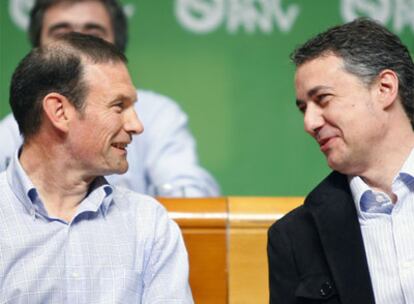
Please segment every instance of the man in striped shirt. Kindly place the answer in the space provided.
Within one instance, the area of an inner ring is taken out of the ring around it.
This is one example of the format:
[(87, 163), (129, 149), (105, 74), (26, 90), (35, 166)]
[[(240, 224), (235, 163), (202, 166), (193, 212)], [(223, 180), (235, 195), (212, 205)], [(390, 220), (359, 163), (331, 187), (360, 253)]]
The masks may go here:
[(186, 250), (178, 227), (168, 216), (166, 210), (152, 198), (109, 184), (103, 176), (109, 174), (120, 174), (128, 170), (127, 149), (133, 135), (142, 133), (143, 127), (134, 109), (137, 95), (126, 66), (126, 58), (114, 45), (99, 38), (71, 32), (43, 47), (33, 49), (21, 62), (13, 75), (10, 93), (10, 104), (24, 140), (23, 145), (15, 154), (7, 170), (0, 174), (0, 303), (7, 303), (186, 303), (193, 303), (188, 281), (188, 263)]
[(269, 230), (268, 249), (270, 280), (270, 303), (334, 303), (361, 304), (380, 303), (387, 304), (414, 303), (414, 134), (413, 130), (414, 96), (414, 65), (409, 52), (398, 37), (376, 22), (366, 19), (358, 19), (352, 22), (332, 28), (316, 36), (294, 51), (292, 58), (297, 68), (295, 80), (297, 106), (304, 116), (304, 129), (315, 139), (333, 172), (307, 196), (304, 204), (273, 225)]

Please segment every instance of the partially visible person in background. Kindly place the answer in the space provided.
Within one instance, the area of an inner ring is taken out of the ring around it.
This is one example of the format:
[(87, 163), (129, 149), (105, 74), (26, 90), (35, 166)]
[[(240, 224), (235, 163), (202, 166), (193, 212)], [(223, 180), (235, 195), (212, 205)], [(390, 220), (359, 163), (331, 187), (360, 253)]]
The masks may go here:
[(58, 40), (39, 48), (34, 48), (20, 63), (14, 72), (10, 88), (10, 104), (24, 140), (20, 149), (13, 157), (6, 171), (0, 172), (0, 303), (139, 303), (143, 304), (164, 303), (189, 304), (193, 302), (188, 280), (188, 258), (179, 227), (169, 218), (166, 209), (151, 197), (109, 184), (103, 175), (124, 173), (128, 169), (127, 148), (134, 136), (142, 133), (143, 127), (133, 106), (138, 96), (127, 69), (125, 56), (112, 44), (98, 38), (78, 33), (68, 33)]
[(269, 230), (268, 243), (270, 298), (271, 304), (320, 303), (367, 304), (414, 303), (414, 131), (414, 63), (407, 48), (397, 36), (381, 25), (369, 19), (358, 19), (352, 22), (333, 27), (315, 36), (293, 52), (292, 58), (296, 66), (295, 82), (297, 107), (303, 113), (305, 130), (315, 139), (333, 172), (322, 181), (306, 198), (304, 204), (277, 221)]
[[(192, 197), (215, 196), (220, 195), (219, 187), (211, 175), (204, 169), (200, 167), (196, 151), (196, 143), (187, 126), (187, 117), (176, 103), (169, 98), (156, 93), (139, 89), (139, 100), (135, 108), (145, 128), (145, 132), (130, 145), (128, 153), (129, 169), (124, 175), (107, 176), (108, 180), (115, 185), (121, 185), (138, 192), (152, 195), (176, 197)], [(44, 45), (53, 41), (62, 34), (73, 31), (96, 36), (115, 44), (121, 51), (125, 51), (127, 43), (127, 20), (120, 4), (115, 0), (36, 0), (30, 15), (29, 37), (33, 47)], [(22, 142), (15, 119), (10, 114), (0, 122), (0, 137), (2, 144), (0, 151), (0, 171), (5, 170), (13, 155)]]

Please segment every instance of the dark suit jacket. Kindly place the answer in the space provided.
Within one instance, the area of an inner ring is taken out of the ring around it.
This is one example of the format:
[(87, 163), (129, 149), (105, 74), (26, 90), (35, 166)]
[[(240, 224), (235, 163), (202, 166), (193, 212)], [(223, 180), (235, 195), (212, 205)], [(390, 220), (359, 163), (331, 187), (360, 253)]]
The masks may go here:
[(270, 303), (275, 304), (306, 303), (319, 303), (368, 304), (375, 303), (364, 247), (360, 228), (355, 207), (346, 176), (334, 171), (312, 191), (306, 199), (304, 204), (291, 212), (270, 227), (268, 237), (268, 247), (270, 290)]

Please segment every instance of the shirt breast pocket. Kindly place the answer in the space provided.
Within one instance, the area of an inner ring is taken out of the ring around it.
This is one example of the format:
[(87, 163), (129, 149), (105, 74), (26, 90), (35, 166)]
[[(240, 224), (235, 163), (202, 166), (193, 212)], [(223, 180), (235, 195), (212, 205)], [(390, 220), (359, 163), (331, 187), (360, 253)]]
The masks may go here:
[(297, 303), (308, 304), (324, 303), (325, 304), (340, 304), (337, 291), (330, 276), (325, 274), (312, 274), (306, 276), (302, 278), (295, 292), (295, 295), (297, 299)]

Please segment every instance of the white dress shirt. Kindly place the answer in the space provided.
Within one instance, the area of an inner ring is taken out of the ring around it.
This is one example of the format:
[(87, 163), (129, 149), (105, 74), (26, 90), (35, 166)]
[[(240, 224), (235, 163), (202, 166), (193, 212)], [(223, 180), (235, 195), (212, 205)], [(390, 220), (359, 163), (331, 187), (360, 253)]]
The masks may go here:
[(392, 192), (398, 197), (394, 205), (388, 195), (381, 192), (373, 191), (360, 177), (354, 176), (349, 178), (351, 191), (355, 202), (362, 233), (375, 299), (377, 304), (409, 304), (414, 303), (414, 150), (413, 150), (398, 174), (394, 179), (392, 186)]

